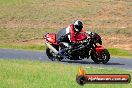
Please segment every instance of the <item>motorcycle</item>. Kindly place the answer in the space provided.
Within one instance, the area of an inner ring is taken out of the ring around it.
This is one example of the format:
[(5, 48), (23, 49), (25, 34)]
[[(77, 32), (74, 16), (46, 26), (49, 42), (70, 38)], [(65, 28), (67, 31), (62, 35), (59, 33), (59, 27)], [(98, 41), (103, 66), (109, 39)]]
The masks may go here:
[[(65, 42), (63, 47), (60, 43), (57, 42), (57, 37), (56, 39), (57, 35), (54, 33), (48, 33), (45, 35), (43, 37), (45, 41), (46, 47), (47, 45), (46, 54), (50, 60), (55, 61), (55, 60), (60, 61), (63, 59), (77, 60), (81, 60), (85, 58), (87, 58), (88, 59), (91, 55), (91, 59), (97, 64), (101, 63), (105, 64), (109, 61), (110, 57), (109, 51), (102, 46), (102, 42), (101, 38), (97, 33), (93, 33), (89, 34), (84, 32), (81, 32), (79, 33), (75, 36), (76, 44), (77, 45), (71, 46), (69, 44), (67, 48), (67, 42), (66, 44)], [(65, 49), (65, 53), (64, 51), (63, 55), (59, 54), (59, 51), (63, 49)]]

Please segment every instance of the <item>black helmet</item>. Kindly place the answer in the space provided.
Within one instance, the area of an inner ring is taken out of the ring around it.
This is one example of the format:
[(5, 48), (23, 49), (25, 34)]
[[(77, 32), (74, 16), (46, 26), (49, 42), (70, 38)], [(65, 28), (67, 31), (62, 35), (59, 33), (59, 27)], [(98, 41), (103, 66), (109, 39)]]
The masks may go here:
[(74, 29), (76, 32), (80, 32), (81, 31), (83, 27), (83, 23), (81, 21), (77, 20), (74, 22)]

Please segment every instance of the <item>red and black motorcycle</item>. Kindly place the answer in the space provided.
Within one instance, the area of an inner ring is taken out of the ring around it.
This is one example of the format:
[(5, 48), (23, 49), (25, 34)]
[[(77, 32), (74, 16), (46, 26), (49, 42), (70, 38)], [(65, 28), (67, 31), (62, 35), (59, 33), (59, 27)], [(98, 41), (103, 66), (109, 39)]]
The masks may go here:
[[(105, 49), (102, 45), (102, 41), (100, 36), (96, 33), (90, 33), (90, 34), (82, 32), (83, 33), (78, 33), (75, 37), (76, 42), (77, 42), (75, 46), (72, 46), (72, 48), (67, 47), (63, 47), (58, 43), (57, 42), (56, 36), (57, 37), (55, 33), (49, 33), (43, 36), (43, 37), (45, 41), (46, 47), (47, 45), (46, 53), (49, 59), (53, 60), (52, 61), (56, 60), (61, 61), (63, 59), (77, 60), (81, 60), (85, 58), (87, 58), (88, 59), (91, 55), (91, 58), (94, 62), (98, 64), (102, 62), (104, 64), (108, 62), (110, 58), (110, 55), (107, 49)], [(59, 52), (62, 48), (65, 49), (66, 49), (63, 55), (60, 55)]]

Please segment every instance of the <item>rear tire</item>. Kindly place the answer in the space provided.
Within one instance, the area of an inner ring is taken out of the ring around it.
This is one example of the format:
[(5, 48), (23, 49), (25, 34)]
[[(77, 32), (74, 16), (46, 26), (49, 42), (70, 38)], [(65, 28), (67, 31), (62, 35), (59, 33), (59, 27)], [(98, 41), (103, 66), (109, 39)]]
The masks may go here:
[(58, 55), (59, 56), (55, 55), (57, 56), (53, 55), (55, 53), (48, 48), (46, 50), (46, 54), (51, 61), (57, 61), (55, 60), (60, 61), (64, 58), (62, 57)]
[(55, 58), (51, 52), (51, 51), (48, 47), (46, 50), (46, 54), (51, 61), (54, 61), (55, 59)]

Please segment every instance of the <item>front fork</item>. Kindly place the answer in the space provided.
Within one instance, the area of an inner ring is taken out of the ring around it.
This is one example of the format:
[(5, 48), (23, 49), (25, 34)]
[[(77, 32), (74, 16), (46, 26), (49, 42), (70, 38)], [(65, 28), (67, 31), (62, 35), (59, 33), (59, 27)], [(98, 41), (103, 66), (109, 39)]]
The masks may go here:
[(102, 56), (102, 52), (104, 49), (105, 48), (101, 45), (94, 45), (92, 48), (92, 49), (95, 54), (97, 58), (102, 59), (103, 57)]
[(99, 59), (103, 59), (102, 52), (104, 51), (104, 47), (101, 45), (98, 46), (97, 45), (95, 49)]

